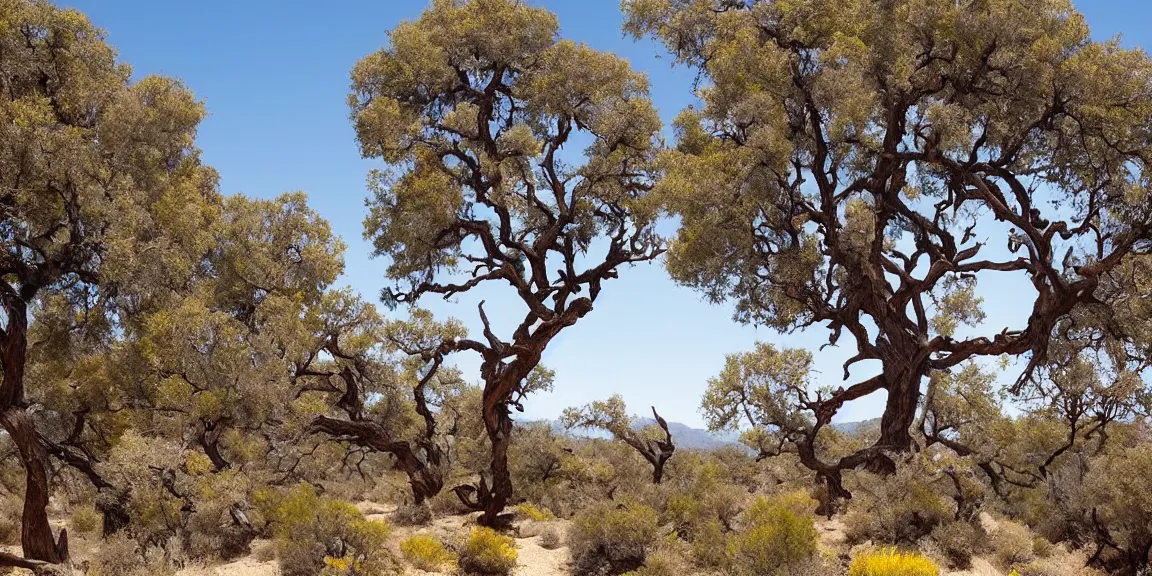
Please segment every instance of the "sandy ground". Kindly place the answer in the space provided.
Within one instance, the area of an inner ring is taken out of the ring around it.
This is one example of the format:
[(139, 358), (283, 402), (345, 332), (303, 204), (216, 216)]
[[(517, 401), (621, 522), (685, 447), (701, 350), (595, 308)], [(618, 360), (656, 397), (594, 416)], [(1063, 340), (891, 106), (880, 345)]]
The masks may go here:
[[(557, 520), (544, 523), (523, 522), (519, 527), (520, 535), (515, 539), (519, 557), (515, 576), (567, 576), (570, 572), (570, 554), (566, 545), (550, 551), (541, 546), (539, 533), (546, 527), (559, 531), (562, 542), (569, 525), (568, 521)], [(446, 542), (457, 541), (465, 536), (475, 523), (476, 514), (440, 517), (425, 526), (397, 526), (391, 519), (396, 507), (363, 502), (356, 505), (367, 518), (388, 521), (395, 527), (390, 542), (397, 559), (401, 557), (398, 547), (400, 541), (413, 533), (431, 533)], [(275, 560), (263, 561), (257, 559), (273, 557), (268, 549), (273, 543), (258, 539), (253, 545), (253, 554), (237, 561), (211, 566), (188, 567), (178, 572), (176, 576), (280, 576), (280, 571)], [(843, 521), (838, 519), (818, 521), (816, 525), (823, 554), (845, 557), (849, 552)], [(943, 572), (941, 576), (1006, 576), (987, 558), (974, 558), (970, 570)], [(426, 572), (410, 568), (405, 574), (413, 576), (450, 576), (452, 572)], [(991, 534), (998, 529), (997, 521), (983, 514), (980, 521)], [(83, 540), (74, 550), (81, 557), (87, 556), (84, 550), (89, 548)], [(3, 551), (19, 553), (19, 547), (0, 547)], [(22, 576), (31, 573), (15, 569), (11, 574)]]

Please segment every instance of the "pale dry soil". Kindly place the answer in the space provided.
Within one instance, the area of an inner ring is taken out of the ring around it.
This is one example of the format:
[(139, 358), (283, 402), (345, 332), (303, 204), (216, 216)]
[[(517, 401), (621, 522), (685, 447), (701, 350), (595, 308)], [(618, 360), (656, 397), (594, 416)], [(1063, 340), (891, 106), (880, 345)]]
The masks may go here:
[[(400, 541), (413, 533), (430, 533), (447, 542), (464, 537), (475, 524), (476, 514), (436, 518), (429, 525), (416, 527), (397, 526), (391, 521), (395, 506), (385, 506), (369, 502), (363, 502), (356, 505), (368, 520), (388, 520), (393, 526), (393, 534), (390, 539), (397, 557), (401, 557), (398, 547)], [(547, 550), (539, 545), (540, 536), (515, 539), (520, 560), (515, 576), (565, 576), (569, 573), (567, 566), (569, 559), (568, 547), (564, 546), (554, 550)], [(250, 556), (240, 560), (210, 567), (200, 567), (181, 570), (177, 576), (279, 576), (280, 573), (275, 560), (260, 562)], [(408, 567), (407, 576), (449, 576), (452, 572), (428, 572)], [(563, 533), (568, 522), (558, 520), (547, 523)], [(258, 541), (253, 544), (253, 551), (272, 544), (266, 541)]]

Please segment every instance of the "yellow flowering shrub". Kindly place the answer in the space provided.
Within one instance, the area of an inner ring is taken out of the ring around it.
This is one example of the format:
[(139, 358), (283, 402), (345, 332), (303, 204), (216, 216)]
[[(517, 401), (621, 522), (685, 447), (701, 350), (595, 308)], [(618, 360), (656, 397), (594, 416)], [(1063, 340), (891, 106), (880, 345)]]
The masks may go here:
[(276, 551), (282, 573), (286, 576), (312, 576), (318, 573), (328, 576), (377, 576), (396, 573), (395, 561), (385, 547), (391, 528), (386, 522), (368, 520), (350, 503), (322, 497), (309, 484), (301, 484), (280, 495), (265, 493), (259, 497), (260, 506), (268, 510), (268, 518), (274, 528)]
[(514, 540), (510, 537), (502, 535), (494, 530), (484, 527), (477, 527), (471, 533), (464, 546), (459, 553), (458, 561), (460, 569), (467, 574), (492, 575), (508, 575), (516, 565), (518, 558)]
[(849, 576), (939, 576), (940, 572), (939, 568), (933, 561), (919, 554), (900, 552), (893, 548), (886, 548), (863, 553), (857, 556), (851, 563), (849, 569)]
[(742, 529), (730, 538), (728, 548), (733, 571), (738, 574), (754, 575), (780, 573), (811, 558), (817, 550), (818, 535), (814, 525), (813, 513), (816, 503), (803, 491), (770, 498), (760, 498), (745, 512), (742, 521)]
[(518, 514), (534, 521), (546, 521), (555, 519), (555, 515), (549, 510), (543, 507), (538, 507), (530, 503), (524, 503), (517, 506), (515, 509)]
[(415, 567), (425, 571), (435, 571), (452, 560), (452, 556), (440, 540), (431, 534), (419, 533), (411, 536), (401, 542), (400, 547), (401, 552), (407, 561)]

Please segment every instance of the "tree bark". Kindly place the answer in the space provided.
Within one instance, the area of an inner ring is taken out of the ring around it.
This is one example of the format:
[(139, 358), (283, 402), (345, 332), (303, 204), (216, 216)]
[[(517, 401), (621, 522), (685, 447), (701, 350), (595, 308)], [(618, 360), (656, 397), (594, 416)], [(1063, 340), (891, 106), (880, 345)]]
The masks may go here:
[(491, 447), (491, 460), (487, 478), (481, 481), (480, 501), (483, 513), (478, 519), (478, 524), (495, 528), (504, 527), (511, 519), (502, 513), (513, 493), (513, 487), (507, 458), (513, 424), (506, 403), (489, 397), (489, 392), (486, 388), (484, 403), (484, 420)]
[(624, 438), (625, 442), (640, 452), (653, 468), (653, 484), (661, 484), (666, 463), (676, 451), (672, 435), (665, 420), (657, 412), (652, 406), (652, 412), (658, 425), (664, 433), (666, 439), (646, 439), (640, 434), (631, 430), (627, 431), (628, 435)]
[(22, 519), (21, 541), (24, 558), (52, 563), (64, 563), (68, 557), (66, 530), (61, 532), (60, 539), (56, 540), (48, 521), (47, 510), (50, 494), (48, 471), (49, 456), (41, 440), (31, 416), (25, 409), (23, 380), (27, 355), (27, 306), (24, 298), (8, 289), (3, 296), (3, 305), (8, 324), (3, 328), (3, 341), (0, 347), (0, 359), (3, 363), (3, 380), (0, 384), (0, 425), (6, 430), (16, 446), (26, 473), (26, 485)]
[(662, 483), (665, 461), (659, 461), (654, 463), (653, 476), (653, 484), (658, 485)]
[(25, 558), (53, 563), (64, 563), (68, 557), (66, 532), (62, 531), (59, 541), (55, 539), (47, 517), (47, 508), (50, 496), (48, 469), (49, 456), (41, 443), (30, 415), (21, 409), (10, 409), (0, 412), (0, 422), (16, 445), (26, 472), (26, 486), (22, 516), (21, 542)]
[[(898, 342), (880, 349), (883, 365), (883, 376), (888, 394), (880, 425), (880, 437), (874, 445), (882, 450), (901, 453), (910, 451), (914, 444), (911, 432), (919, 405), (921, 383), (930, 370), (925, 361), (928, 355), (911, 341)], [(881, 451), (877, 452), (865, 466), (872, 472), (887, 474), (895, 472), (895, 462)]]
[(219, 443), (219, 438), (222, 432), (218, 423), (208, 423), (204, 423), (200, 432), (197, 437), (197, 442), (202, 448), (212, 464), (215, 472), (220, 472), (231, 468), (231, 463), (224, 458), (220, 450)]

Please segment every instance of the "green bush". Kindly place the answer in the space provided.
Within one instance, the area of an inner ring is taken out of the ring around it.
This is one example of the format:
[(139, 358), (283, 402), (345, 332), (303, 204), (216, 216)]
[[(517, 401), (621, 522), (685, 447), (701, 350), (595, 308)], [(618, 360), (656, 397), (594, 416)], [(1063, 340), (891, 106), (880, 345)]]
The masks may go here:
[(972, 556), (982, 552), (986, 545), (987, 538), (982, 527), (964, 522), (950, 522), (938, 526), (931, 532), (931, 539), (939, 546), (940, 550), (947, 559), (951, 567), (963, 570), (970, 569)]
[(540, 535), (540, 546), (546, 549), (551, 550), (559, 548), (562, 544), (561, 538), (556, 529), (551, 527), (545, 529)]
[(88, 572), (88, 576), (167, 576), (175, 574), (175, 569), (161, 558), (144, 556), (138, 550), (137, 544), (125, 535), (116, 535), (104, 541), (96, 550), (91, 558)]
[(0, 499), (0, 545), (15, 545), (19, 543), (21, 528), (20, 522), (21, 514), (20, 506), (15, 499)]
[[(194, 495), (194, 511), (188, 516), (185, 529), (186, 551), (192, 558), (228, 560), (250, 554), (251, 543), (258, 533), (249, 521), (244, 525), (237, 523), (233, 514), (249, 509), (248, 496), (252, 488), (252, 482), (246, 475), (235, 469), (212, 473), (204, 472), (187, 480)], [(201, 465), (206, 469), (210, 464), (205, 463)]]
[(629, 576), (685, 576), (694, 572), (690, 562), (681, 554), (670, 548), (658, 548), (650, 554), (646, 560), (645, 565), (633, 572), (628, 573)]
[(402, 505), (398, 507), (391, 517), (394, 523), (401, 526), (420, 526), (429, 524), (432, 519), (432, 512), (430, 506), (426, 503), (418, 505)]
[(735, 518), (743, 508), (748, 498), (748, 492), (746, 488), (728, 482), (724, 479), (729, 475), (727, 470), (720, 462), (706, 462), (686, 472), (692, 476), (687, 484), (676, 493), (668, 498), (663, 520), (672, 523), (679, 535), (690, 542), (694, 540), (697, 532), (712, 530), (710, 524), (732, 525)]
[(366, 520), (352, 504), (320, 497), (312, 486), (300, 483), (286, 494), (263, 498), (260, 505), (267, 513), (275, 535), (277, 556), (283, 576), (313, 576), (322, 572), (326, 575), (353, 574), (360, 576), (374, 576), (397, 573), (395, 562), (384, 547), (390, 528), (386, 522)]
[(724, 567), (728, 562), (728, 536), (722, 524), (717, 519), (696, 525), (691, 542), (693, 557), (696, 563), (703, 567), (716, 568)]
[(856, 491), (849, 510), (844, 519), (849, 542), (858, 543), (870, 540), (880, 543), (907, 545), (914, 545), (940, 525), (952, 521), (955, 514), (955, 506), (930, 479), (931, 475), (925, 470), (923, 462), (916, 461), (899, 467), (896, 474), (881, 478), (867, 473), (859, 474), (864, 486)]
[(603, 502), (582, 512), (575, 517), (569, 533), (570, 544), (575, 574), (600, 574), (619, 575), (639, 568), (644, 565), (647, 552), (657, 538), (658, 514), (651, 508), (640, 504), (618, 505), (612, 502)]
[(555, 519), (555, 515), (551, 511), (546, 508), (536, 506), (530, 503), (524, 503), (519, 505), (515, 509), (517, 515), (535, 521), (546, 521)]
[(86, 535), (94, 534), (101, 529), (103, 522), (103, 516), (91, 505), (82, 505), (76, 507), (73, 511), (71, 517), (71, 531), (77, 534)]
[(992, 536), (993, 548), (997, 559), (1005, 568), (1009, 568), (1030, 562), (1034, 557), (1034, 546), (1032, 534), (1027, 527), (1008, 520), (1001, 520), (998, 528)]
[(1081, 558), (1077, 556), (1055, 556), (1045, 559), (1038, 560), (1014, 568), (1010, 574), (1017, 576), (1107, 576), (1106, 572), (1090, 567), (1084, 566)]
[(510, 574), (516, 565), (518, 558), (514, 539), (500, 534), (492, 529), (484, 527), (476, 527), (470, 534), (459, 554), (458, 560), (459, 568), (466, 574), (473, 575), (496, 576)]
[(1056, 546), (1042, 536), (1035, 536), (1033, 539), (1033, 544), (1032, 548), (1034, 556), (1040, 558), (1048, 558), (1054, 554)]
[(395, 561), (385, 548), (385, 544), (391, 529), (386, 522), (358, 519), (349, 524), (343, 540), (344, 555), (338, 558), (329, 555), (324, 558), (325, 568), (321, 573), (322, 576), (389, 576), (403, 573)]
[(433, 535), (420, 533), (412, 535), (400, 543), (400, 549), (406, 560), (416, 568), (426, 571), (435, 571), (452, 560), (452, 556), (445, 548), (442, 542)]
[(813, 513), (817, 503), (802, 491), (769, 499), (759, 498), (744, 514), (741, 520), (741, 529), (729, 538), (728, 549), (731, 563), (730, 572), (734, 574), (756, 576), (788, 573), (789, 569), (799, 565), (812, 558), (817, 549), (818, 535), (814, 525)]

